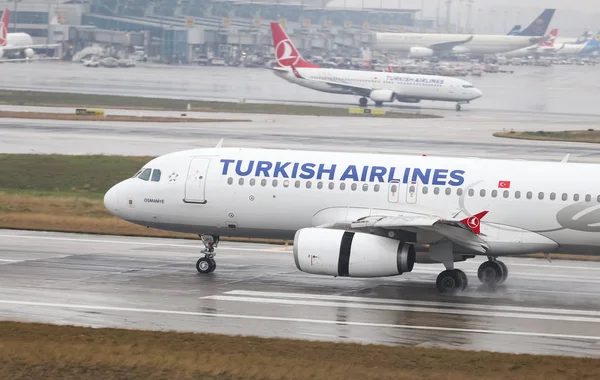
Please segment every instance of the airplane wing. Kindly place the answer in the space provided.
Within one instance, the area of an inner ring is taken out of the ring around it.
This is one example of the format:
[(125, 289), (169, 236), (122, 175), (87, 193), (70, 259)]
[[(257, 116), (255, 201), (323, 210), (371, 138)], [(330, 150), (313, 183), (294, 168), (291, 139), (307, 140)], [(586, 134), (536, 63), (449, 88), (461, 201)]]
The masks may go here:
[[(342, 89), (354, 94), (361, 96), (369, 96), (374, 88), (357, 85), (345, 83), (340, 81), (335, 78), (330, 79), (310, 79), (311, 81), (324, 83), (328, 85), (333, 88)], [(294, 66), (291, 66), (293, 72), (296, 77), (300, 79), (304, 79), (302, 76)]]
[(461, 246), (480, 254), (484, 254), (490, 249), (484, 238), (485, 236), (480, 233), (480, 220), (487, 214), (487, 210), (477, 214), (461, 220), (452, 218), (444, 218), (432, 215), (426, 215), (407, 212), (399, 212), (394, 215), (373, 215), (359, 218), (353, 221), (345, 223), (335, 223), (319, 227), (342, 229), (340, 228), (369, 233), (377, 233), (387, 237), (390, 231), (398, 232), (401, 231), (413, 236), (415, 241), (417, 235), (425, 233), (431, 236), (435, 236), (439, 239), (445, 238)]
[(427, 47), (435, 51), (447, 51), (451, 50), (455, 47), (469, 42), (473, 40), (473, 36), (471, 36), (464, 40), (447, 42), (446, 42), (428, 45), (430, 46)]
[(47, 45), (35, 45), (15, 46), (6, 46), (2, 47), (3, 52), (19, 51), (24, 50), (29, 48), (32, 49), (44, 49), (55, 48), (59, 47), (59, 44), (51, 44)]
[(27, 62), (32, 61), (53, 60), (60, 60), (60, 57), (36, 57), (34, 58), (22, 58), (12, 59), (14, 58), (8, 59), (0, 59), (0, 63), (6, 63)]

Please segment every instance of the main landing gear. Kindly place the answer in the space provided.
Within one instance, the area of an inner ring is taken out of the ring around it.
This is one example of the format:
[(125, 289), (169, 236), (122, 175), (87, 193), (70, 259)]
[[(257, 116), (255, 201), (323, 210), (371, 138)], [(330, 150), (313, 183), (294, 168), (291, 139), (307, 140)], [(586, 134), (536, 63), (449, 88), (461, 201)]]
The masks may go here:
[(455, 294), (461, 291), (465, 290), (468, 284), (468, 279), (465, 273), (458, 269), (447, 269), (439, 274), (436, 280), (436, 287), (439, 293), (444, 294)]
[(219, 238), (218, 236), (208, 235), (199, 235), (203, 242), (205, 247), (202, 251), (205, 256), (199, 259), (196, 264), (196, 268), (198, 272), (203, 274), (212, 273), (216, 268), (216, 261), (214, 260), (215, 254), (214, 249), (218, 246)]
[(361, 97), (359, 100), (359, 105), (362, 107), (366, 107), (368, 103), (368, 99), (365, 97)]
[(456, 111), (461, 111), (461, 104), (457, 103), (455, 107)]
[(498, 260), (494, 257), (488, 257), (489, 261), (485, 262), (481, 264), (478, 270), (478, 277), (481, 282), (485, 285), (492, 287), (503, 283), (507, 279), (508, 273), (508, 268), (503, 262)]
[[(478, 278), (484, 285), (492, 289), (506, 281), (508, 274), (508, 268), (503, 262), (498, 260), (494, 257), (488, 257), (489, 260), (481, 264), (478, 270)], [(439, 293), (444, 294), (455, 294), (465, 290), (468, 284), (468, 279), (465, 273), (458, 269), (449, 268), (439, 274), (436, 281), (436, 287)]]

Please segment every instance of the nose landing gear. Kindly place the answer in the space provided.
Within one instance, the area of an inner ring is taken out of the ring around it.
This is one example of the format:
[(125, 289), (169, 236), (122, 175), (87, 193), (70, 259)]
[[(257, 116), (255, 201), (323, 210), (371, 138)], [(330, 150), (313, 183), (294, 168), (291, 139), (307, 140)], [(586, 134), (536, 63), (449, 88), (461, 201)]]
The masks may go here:
[(461, 104), (459, 103), (457, 103), (455, 107), (456, 111), (461, 111)]
[(203, 242), (205, 247), (202, 252), (205, 256), (199, 259), (196, 264), (196, 268), (198, 272), (203, 274), (212, 273), (216, 268), (216, 262), (214, 258), (216, 254), (214, 250), (218, 245), (219, 240), (219, 236), (207, 235), (199, 235)]

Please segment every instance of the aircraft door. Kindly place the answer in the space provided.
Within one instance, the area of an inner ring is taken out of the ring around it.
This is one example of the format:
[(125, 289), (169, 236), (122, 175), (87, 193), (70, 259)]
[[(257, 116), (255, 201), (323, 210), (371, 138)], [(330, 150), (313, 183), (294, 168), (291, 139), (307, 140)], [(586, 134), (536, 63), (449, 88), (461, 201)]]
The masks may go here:
[(391, 203), (397, 203), (399, 200), (400, 185), (398, 180), (393, 180), (389, 182), (388, 191), (388, 201)]
[(198, 157), (193, 157), (190, 163), (186, 180), (185, 189), (184, 202), (189, 203), (198, 203), (203, 204), (207, 202), (205, 198), (205, 192), (206, 178), (210, 162), (210, 158)]
[(419, 188), (419, 185), (417, 181), (411, 181), (406, 187), (406, 203), (409, 204), (415, 204), (417, 201), (417, 196)]

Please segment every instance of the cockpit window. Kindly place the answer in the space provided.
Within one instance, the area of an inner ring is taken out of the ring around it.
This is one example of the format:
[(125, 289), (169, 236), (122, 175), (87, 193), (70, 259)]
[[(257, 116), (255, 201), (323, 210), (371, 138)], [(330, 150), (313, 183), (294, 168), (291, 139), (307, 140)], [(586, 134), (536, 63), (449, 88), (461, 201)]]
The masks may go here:
[(464, 85), (461, 87), (466, 88), (474, 88), (474, 86), (472, 85)]
[(148, 181), (150, 178), (151, 173), (152, 169), (148, 168), (146, 169), (144, 169), (140, 175), (139, 174), (138, 178), (143, 180), (145, 181)]
[(144, 169), (140, 169), (136, 174), (131, 177), (134, 178), (138, 177), (138, 176), (142, 171)]
[(161, 177), (161, 171), (157, 169), (154, 169), (152, 173), (152, 176), (151, 181), (155, 182), (159, 182)]

